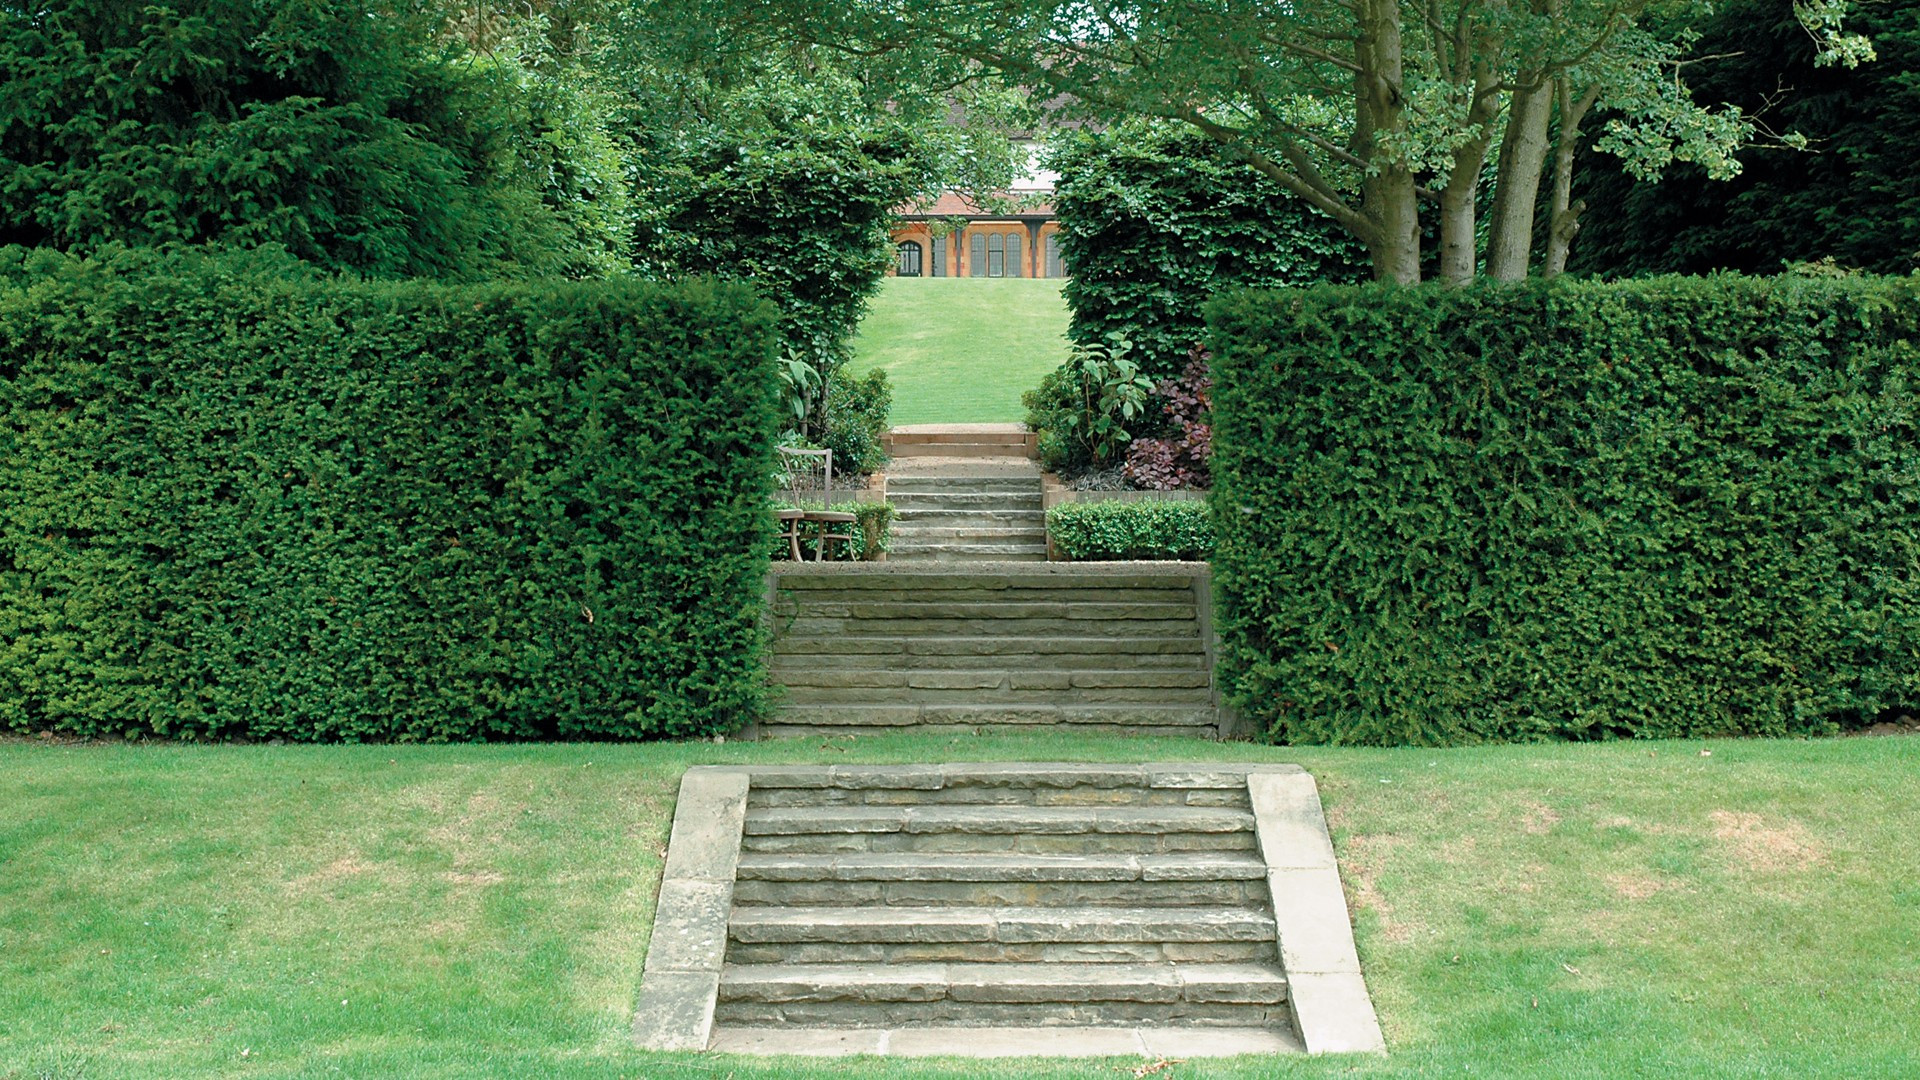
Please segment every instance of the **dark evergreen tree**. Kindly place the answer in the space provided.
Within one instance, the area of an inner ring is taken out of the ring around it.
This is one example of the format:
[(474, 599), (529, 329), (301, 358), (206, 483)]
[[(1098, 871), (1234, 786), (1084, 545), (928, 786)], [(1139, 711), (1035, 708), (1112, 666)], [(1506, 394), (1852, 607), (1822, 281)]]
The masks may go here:
[(1809, 151), (1758, 149), (1744, 158), (1744, 172), (1733, 181), (1711, 182), (1698, 166), (1676, 165), (1659, 184), (1634, 182), (1619, 169), (1617, 159), (1598, 154), (1585, 156), (1579, 188), (1590, 205), (1570, 268), (1595, 273), (1707, 272), (1721, 268), (1770, 274), (1789, 262), (1831, 259), (1845, 267), (1904, 274), (1920, 262), (1920, 62), (1920, 0), (1889, 0), (1856, 6), (1849, 26), (1871, 36), (1878, 58), (1855, 69), (1814, 65), (1816, 46), (1794, 16), (1790, 0), (1733, 0), (1702, 21), (1694, 54), (1702, 60), (1688, 72), (1697, 100), (1735, 103), (1779, 132), (1799, 132), (1810, 139)]

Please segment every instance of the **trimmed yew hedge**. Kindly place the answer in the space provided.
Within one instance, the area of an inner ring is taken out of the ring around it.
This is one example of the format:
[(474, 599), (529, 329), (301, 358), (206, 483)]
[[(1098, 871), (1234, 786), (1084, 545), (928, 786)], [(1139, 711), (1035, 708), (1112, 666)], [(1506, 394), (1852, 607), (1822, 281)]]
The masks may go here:
[(1920, 700), (1920, 280), (1719, 277), (1596, 283), (1573, 280), (1463, 289), (1346, 287), (1236, 294), (1213, 303), (1217, 623), (1223, 636), (1222, 674), (1239, 709), (1278, 741), (1436, 745), (1498, 740), (1818, 733)]
[(309, 740), (623, 739), (729, 731), (764, 708), (761, 614), (776, 411), (775, 313), (743, 286), (623, 282), (459, 287), (320, 279), (269, 256), (116, 255), (85, 261), (0, 253), (0, 641), (0, 728), (106, 735)]

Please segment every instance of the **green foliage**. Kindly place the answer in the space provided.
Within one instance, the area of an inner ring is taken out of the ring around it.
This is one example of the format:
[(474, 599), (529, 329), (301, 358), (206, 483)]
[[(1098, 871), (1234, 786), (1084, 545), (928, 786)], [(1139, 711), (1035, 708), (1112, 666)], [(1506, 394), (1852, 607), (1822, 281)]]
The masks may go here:
[(848, 359), (852, 335), (894, 257), (888, 233), (894, 210), (918, 189), (922, 174), (914, 135), (903, 123), (852, 110), (840, 81), (823, 76), (817, 81), (769, 79), (726, 98), (723, 122), (651, 134), (642, 165), (637, 266), (654, 275), (701, 274), (749, 281), (782, 312), (781, 329), (787, 352), (827, 373)]
[(861, 559), (871, 561), (891, 548), (891, 524), (897, 515), (896, 509), (890, 502), (858, 502), (835, 507), (843, 512), (856, 514), (856, 532), (862, 539)]
[(225, 258), (113, 251), (88, 261), (15, 249), (0, 260), (0, 546), (0, 729), (181, 737), (361, 741), (623, 738), (723, 732), (757, 716), (763, 707), (762, 612), (775, 403), (774, 312), (741, 287), (703, 282), (455, 286), (327, 280), (267, 252)]
[(1083, 345), (1121, 338), (1133, 342), (1139, 367), (1153, 377), (1176, 376), (1206, 333), (1201, 307), (1215, 293), (1231, 287), (1275, 287), (1364, 280), (1369, 274), (1366, 251), (1331, 219), (1252, 171), (1213, 141), (1170, 124), (1129, 123), (1107, 131), (1083, 131), (1067, 137), (1050, 162), (1062, 177), (1054, 196), (1063, 259), (1070, 273), (1064, 292), (1073, 313), (1068, 337)]
[(1920, 281), (1741, 277), (1596, 283), (1573, 280), (1460, 289), (1333, 288), (1235, 295), (1214, 304), (1216, 576), (1223, 676), (1237, 705), (1278, 741), (1434, 745), (1485, 741), (1823, 732), (1920, 699), (1920, 384)]
[(889, 415), (893, 393), (885, 369), (873, 369), (861, 376), (851, 376), (843, 370), (835, 371), (829, 379), (824, 411), (824, 425), (820, 440), (824, 447), (833, 451), (835, 471), (856, 475), (870, 473), (885, 465), (888, 459), (883, 440), (889, 428)]
[(1214, 527), (1207, 505), (1200, 500), (1148, 500), (1072, 502), (1052, 507), (1047, 516), (1048, 533), (1056, 551), (1072, 560), (1166, 560), (1205, 561), (1214, 549)]
[(564, 85), (532, 78), (511, 61), (481, 62), (439, 34), (439, 16), (416, 8), (373, 15), (363, 5), (330, 0), (285, 4), (200, 0), (157, 8), (95, 0), (56, 0), (0, 20), (0, 159), (0, 241), (86, 252), (114, 242), (141, 247), (175, 242), (282, 246), (317, 265), (381, 275), (470, 279), (504, 275), (601, 273), (618, 262), (624, 241), (624, 175), (594, 103)]
[(1913, 162), (1920, 157), (1920, 0), (1855, 5), (1849, 24), (1871, 37), (1879, 58), (1854, 70), (1819, 62), (1819, 43), (1801, 26), (1788, 0), (1735, 0), (1700, 18), (1695, 62), (1688, 68), (1696, 97), (1766, 114), (1771, 126), (1807, 137), (1810, 153), (1776, 148), (1747, 154), (1742, 175), (1726, 183), (1713, 183), (1699, 167), (1677, 166), (1658, 184), (1637, 182), (1610, 159), (1587, 158), (1578, 184), (1590, 203), (1571, 265), (1577, 270), (1612, 274), (1713, 271), (1775, 272), (1788, 260), (1836, 259), (1841, 264), (1875, 272), (1904, 273), (1920, 266), (1920, 186), (1912, 181)]
[(1127, 426), (1141, 417), (1153, 383), (1127, 355), (1130, 345), (1123, 339), (1110, 347), (1099, 344), (1073, 346), (1071, 359), (1044, 378), (1040, 387), (1023, 395), (1028, 427), (1036, 433), (1039, 459), (1044, 467), (1056, 471), (1108, 465), (1118, 460), (1131, 436)]

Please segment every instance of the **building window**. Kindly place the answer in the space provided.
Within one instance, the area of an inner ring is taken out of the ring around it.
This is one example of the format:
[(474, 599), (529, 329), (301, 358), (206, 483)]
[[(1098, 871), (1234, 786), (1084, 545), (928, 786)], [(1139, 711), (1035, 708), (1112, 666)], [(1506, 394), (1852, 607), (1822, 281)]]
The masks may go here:
[(1057, 233), (1048, 235), (1045, 242), (1046, 262), (1045, 276), (1052, 278), (1060, 278), (1065, 276), (1060, 250), (1059, 238)]
[(917, 277), (922, 275), (922, 265), (923, 249), (920, 242), (909, 240), (898, 243), (897, 254), (897, 274), (902, 277)]
[(970, 235), (969, 254), (969, 277), (983, 277), (987, 275), (988, 261), (987, 237), (979, 232)]
[(948, 242), (945, 237), (936, 237), (931, 240), (930, 249), (930, 261), (929, 276), (936, 277), (942, 277), (947, 276), (947, 254)]
[(1005, 273), (1005, 266), (1004, 237), (1000, 234), (995, 233), (987, 236), (987, 276), (994, 278), (1004, 277)]
[(1005, 242), (1006, 276), (1016, 278), (1025, 276), (1022, 256), (1023, 242), (1020, 234), (1015, 233), (1006, 235)]

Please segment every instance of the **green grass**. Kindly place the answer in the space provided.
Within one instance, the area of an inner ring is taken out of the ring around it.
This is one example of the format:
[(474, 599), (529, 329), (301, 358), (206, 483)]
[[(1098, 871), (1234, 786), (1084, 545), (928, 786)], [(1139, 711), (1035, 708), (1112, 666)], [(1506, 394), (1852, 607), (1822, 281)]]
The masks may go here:
[[(823, 1074), (816, 1062), (637, 1053), (627, 1037), (677, 778), (687, 764), (718, 761), (1218, 758), (1304, 762), (1320, 779), (1356, 916), (1358, 943), (1393, 1054), (1383, 1059), (1188, 1061), (1152, 1075), (1161, 1079), (1354, 1076), (1920, 1076), (1920, 806), (1920, 740), (1743, 741), (1425, 750), (1297, 750), (1171, 742), (919, 738), (834, 743), (419, 747), (56, 746), (0, 740), (0, 1077), (316, 1076), (801, 1078)], [(835, 1074), (862, 1080), (983, 1076), (977, 1063), (853, 1062)], [(998, 1063), (994, 1077), (1124, 1077), (1139, 1061)]]
[(854, 341), (855, 357), (848, 370), (858, 374), (876, 366), (886, 370), (896, 390), (891, 420), (893, 425), (1016, 422), (1025, 419), (1019, 396), (1067, 358), (1065, 335), (1069, 314), (1055, 279), (888, 278)]

